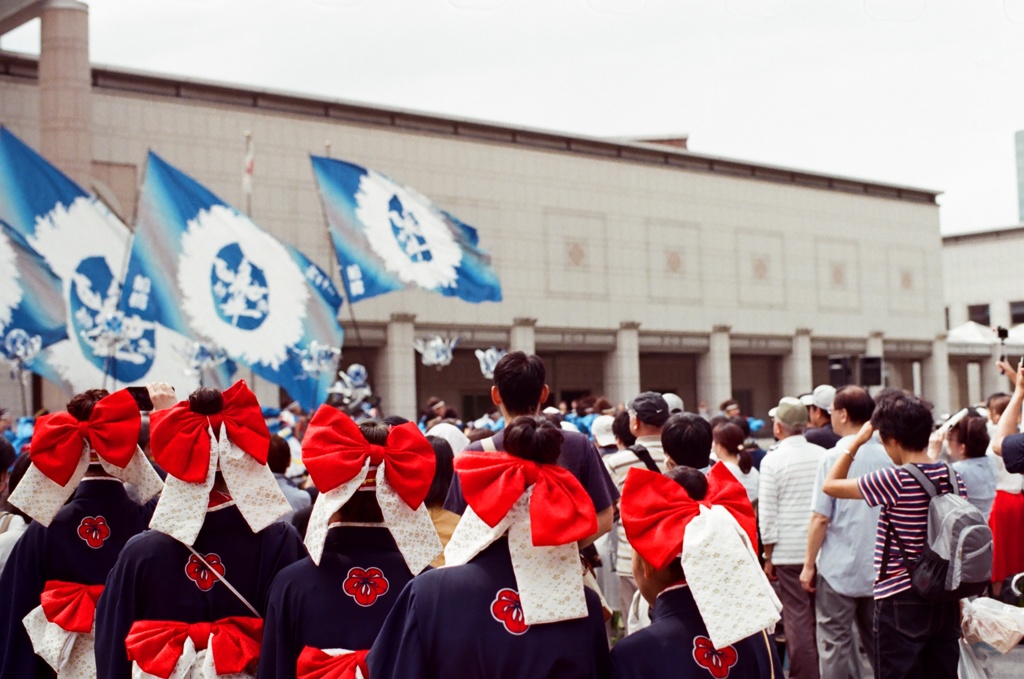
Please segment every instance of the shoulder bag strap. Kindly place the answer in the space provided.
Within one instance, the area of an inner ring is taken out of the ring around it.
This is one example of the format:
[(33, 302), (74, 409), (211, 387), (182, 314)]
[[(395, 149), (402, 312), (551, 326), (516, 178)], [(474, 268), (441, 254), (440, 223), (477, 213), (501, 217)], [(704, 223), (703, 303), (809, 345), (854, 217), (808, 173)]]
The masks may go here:
[(635, 444), (628, 448), (645, 466), (648, 470), (660, 473), (660, 470), (650, 453), (645, 447), (639, 444)]
[(257, 618), (263, 619), (263, 617), (235, 587), (220, 573), (207, 562), (203, 555), (199, 554), (191, 545), (186, 545), (191, 553), (197, 557), (215, 577), (217, 577)]

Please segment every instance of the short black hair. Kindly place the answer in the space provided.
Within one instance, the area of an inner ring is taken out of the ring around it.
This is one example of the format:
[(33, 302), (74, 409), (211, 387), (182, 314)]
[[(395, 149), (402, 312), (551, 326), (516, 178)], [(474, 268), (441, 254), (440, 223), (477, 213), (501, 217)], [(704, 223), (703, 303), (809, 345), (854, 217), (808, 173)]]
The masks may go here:
[(433, 447), (436, 461), (435, 471), (431, 486), (424, 501), (426, 507), (433, 507), (443, 505), (448, 493), (454, 472), (453, 462), (454, 456), (450, 443), (442, 437), (429, 435), (425, 437)]
[(891, 440), (909, 451), (922, 451), (927, 449), (934, 423), (931, 404), (910, 394), (892, 389), (882, 393), (876, 401), (876, 407), (871, 418), (872, 425), (884, 440)]
[(837, 390), (833, 402), (833, 410), (844, 410), (852, 422), (862, 425), (870, 420), (875, 409), (875, 402), (866, 389), (862, 387), (853, 385), (846, 385)]
[(271, 436), (267, 458), (267, 465), (272, 473), (284, 474), (291, 463), (291, 450), (287, 441), (276, 433)]
[(10, 442), (6, 437), (0, 434), (0, 474), (7, 472), (14, 462), (17, 456), (12, 444)]
[(506, 353), (494, 367), (494, 381), (506, 410), (511, 415), (530, 415), (536, 413), (545, 383), (546, 373), (543, 361), (537, 355), (528, 355), (521, 351)]
[(627, 447), (632, 446), (636, 441), (636, 437), (631, 433), (629, 424), (630, 420), (628, 411), (624, 410), (620, 410), (615, 415), (612, 426), (612, 433)]
[(712, 430), (708, 421), (693, 413), (680, 413), (671, 416), (666, 422), (662, 430), (661, 439), (664, 452), (677, 465), (701, 469), (709, 466), (713, 438)]
[(665, 476), (669, 477), (685, 489), (690, 498), (697, 501), (703, 500), (706, 495), (708, 488), (708, 481), (704, 474), (697, 469), (686, 466), (679, 466), (665, 472)]
[(397, 426), (409, 422), (409, 420), (405, 418), (398, 415), (390, 415), (383, 418), (381, 421), (391, 427)]

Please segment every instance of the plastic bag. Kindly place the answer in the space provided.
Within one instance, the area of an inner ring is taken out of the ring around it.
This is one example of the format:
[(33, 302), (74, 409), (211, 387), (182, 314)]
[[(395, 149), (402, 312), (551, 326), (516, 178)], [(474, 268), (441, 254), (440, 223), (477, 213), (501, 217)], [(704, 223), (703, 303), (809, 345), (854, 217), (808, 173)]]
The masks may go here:
[(960, 646), (960, 657), (958, 667), (958, 679), (990, 679), (988, 674), (982, 662), (975, 652), (971, 645), (961, 638), (959, 642)]
[(962, 632), (967, 643), (986, 643), (1004, 655), (1014, 648), (1024, 637), (1024, 610), (986, 597), (971, 600), (962, 600)]

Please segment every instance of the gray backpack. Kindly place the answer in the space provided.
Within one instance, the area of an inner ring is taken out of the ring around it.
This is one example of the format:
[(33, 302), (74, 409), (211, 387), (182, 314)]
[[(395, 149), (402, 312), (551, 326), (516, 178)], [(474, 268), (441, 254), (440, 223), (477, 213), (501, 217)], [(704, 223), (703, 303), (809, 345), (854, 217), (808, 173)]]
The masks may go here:
[(901, 537), (890, 527), (887, 534), (882, 569), (883, 578), (888, 561), (890, 536), (894, 536), (911, 576), (913, 590), (924, 598), (932, 600), (955, 600), (982, 593), (990, 581), (992, 571), (993, 549), (992, 533), (981, 511), (960, 495), (953, 468), (947, 462), (948, 480), (951, 491), (942, 492), (932, 480), (914, 464), (903, 465), (930, 497), (927, 525), (927, 537), (921, 556), (911, 564)]

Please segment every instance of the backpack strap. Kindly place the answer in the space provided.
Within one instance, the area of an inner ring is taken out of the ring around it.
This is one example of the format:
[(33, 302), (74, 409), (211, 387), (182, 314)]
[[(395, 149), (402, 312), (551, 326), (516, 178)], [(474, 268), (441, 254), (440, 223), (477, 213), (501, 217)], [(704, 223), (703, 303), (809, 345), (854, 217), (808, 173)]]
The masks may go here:
[(933, 498), (941, 493), (939, 486), (923, 472), (916, 464), (909, 463), (901, 466), (901, 468), (909, 473), (925, 491), (928, 494), (929, 498)]
[(960, 497), (960, 492), (959, 485), (956, 479), (956, 474), (953, 468), (949, 462), (946, 462), (945, 465), (947, 469), (948, 477), (948, 481), (951, 488), (951, 492)]
[(648, 470), (661, 473), (656, 463), (648, 450), (643, 445), (635, 444), (628, 448), (645, 466)]
[(892, 526), (891, 518), (886, 510), (887, 525), (886, 534), (883, 549), (882, 562), (879, 575), (879, 579), (884, 580), (887, 574), (887, 569), (890, 562), (890, 552), (893, 538), (895, 538), (896, 544), (904, 563), (905, 568), (910, 571), (910, 563), (905, 545), (899, 535)]

